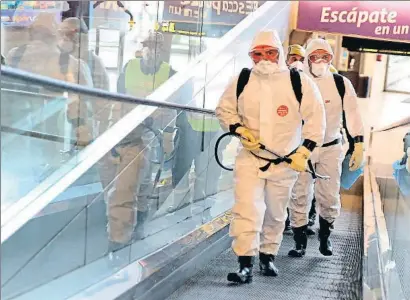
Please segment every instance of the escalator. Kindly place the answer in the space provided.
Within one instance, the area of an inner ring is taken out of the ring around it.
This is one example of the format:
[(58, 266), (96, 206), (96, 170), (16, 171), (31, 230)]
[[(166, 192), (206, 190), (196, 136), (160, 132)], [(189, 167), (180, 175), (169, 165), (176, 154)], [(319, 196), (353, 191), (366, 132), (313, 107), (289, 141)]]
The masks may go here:
[[(103, 185), (101, 167), (107, 154), (127, 135), (134, 127), (127, 126), (137, 115), (146, 112), (148, 117), (160, 105), (162, 110), (172, 110), (176, 119), (193, 112), (212, 123), (218, 123), (211, 111), (180, 106), (173, 104), (141, 101), (134, 109), (86, 147), (62, 156), (64, 145), (72, 145), (73, 136), (67, 135), (66, 122), (60, 117), (65, 105), (49, 114), (57, 98), (46, 97), (41, 92), (27, 98), (20, 87), (3, 99), (17, 98), (28, 99), (26, 110), (14, 115), (19, 119), (32, 108), (42, 107), (42, 128), (31, 122), (13, 132), (20, 120), (8, 120), (8, 124), (2, 123), (2, 132), (15, 138), (1, 150), (7, 153), (15, 153), (18, 145), (27, 144), (21, 151), (33, 149), (60, 164), (52, 165), (48, 175), (36, 179), (40, 184), (27, 189), (28, 193), (1, 212), (6, 220), (2, 225), (2, 290), (4, 299), (42, 299), (51, 292), (51, 299), (98, 299), (109, 290), (118, 296), (106, 299), (121, 299), (131, 291), (135, 299), (164, 299), (179, 286), (170, 299), (187, 299), (198, 295), (220, 299), (234, 297), (234, 288), (226, 283), (226, 273), (236, 269), (235, 256), (228, 250), (230, 241), (227, 233), (233, 199), (233, 181), (231, 172), (220, 172), (216, 191), (204, 190), (204, 197), (196, 197), (197, 179), (202, 178), (207, 187), (215, 175), (214, 149), (216, 140), (223, 131), (208, 137), (209, 133), (205, 132), (204, 147), (194, 154), (195, 162), (205, 158), (206, 167), (199, 172), (193, 166), (184, 177), (185, 187), (166, 185), (171, 172), (164, 172), (160, 182), (155, 180), (158, 166), (151, 169), (151, 179), (156, 185), (149, 204), (149, 216), (145, 225), (144, 236), (131, 241), (118, 251), (110, 252), (107, 225), (110, 221), (107, 196), (119, 179), (113, 177), (109, 185)], [(334, 241), (335, 256), (327, 259), (319, 255), (317, 239), (311, 237), (308, 255), (303, 259), (289, 259), (286, 254), (293, 244), (291, 236), (285, 236), (277, 263), (281, 272), (279, 278), (264, 278), (257, 275), (250, 288), (240, 288), (249, 298), (270, 299), (287, 299), (301, 294), (307, 299), (360, 299), (362, 271), (361, 260), (362, 245), (361, 182), (348, 194), (343, 194), (343, 213), (335, 226)], [(116, 101), (126, 101), (128, 96), (100, 92), (77, 86), (64, 86), (72, 92), (93, 95), (90, 101), (99, 101), (107, 97)], [(52, 83), (39, 76), (31, 76), (29, 80), (23, 72), (3, 68), (1, 75), (11, 81), (24, 78), (28, 81), (46, 87)], [(223, 160), (232, 162), (237, 151), (238, 141), (233, 140), (223, 147)], [(149, 148), (158, 149), (157, 136), (152, 136), (147, 145), (134, 159), (146, 154)], [(177, 191), (185, 190), (185, 194), (171, 212), (169, 202), (175, 202)], [(8, 156), (10, 166), (21, 164), (21, 155)], [(38, 164), (36, 160), (24, 161), (23, 166), (33, 168)], [(16, 177), (22, 179), (33, 176), (22, 171)], [(32, 216), (25, 223), (16, 227), (26, 215)], [(4, 101), (1, 106), (6, 109), (12, 101)], [(60, 131), (45, 124), (59, 124)], [(38, 140), (47, 143), (41, 146), (35, 144)], [(117, 173), (126, 172), (129, 165)], [(20, 204), (28, 199), (27, 207)], [(49, 187), (39, 191), (39, 186)], [(197, 273), (200, 266), (206, 267)]]
[[(152, 165), (150, 177), (154, 187), (149, 203), (149, 214), (143, 235), (135, 240), (131, 240), (118, 251), (110, 252), (107, 225), (110, 221), (110, 207), (107, 202), (122, 172), (127, 172), (129, 165), (124, 166), (107, 186), (103, 184), (105, 158), (133, 129), (131, 119), (136, 124), (144, 120), (142, 112), (149, 116), (160, 104), (162, 110), (172, 111), (175, 119), (164, 128), (183, 124), (177, 118), (193, 114), (211, 124), (218, 124), (212, 111), (179, 106), (175, 104), (142, 101), (107, 130), (101, 133), (90, 145), (67, 154), (62, 150), (73, 145), (75, 137), (71, 135), (64, 114), (65, 104), (53, 110), (55, 104), (66, 101), (58, 95), (55, 84), (40, 76), (28, 76), (23, 72), (2, 67), (2, 82), (21, 82), (22, 78), (43, 88), (33, 94), (25, 94), (23, 85), (10, 89), (2, 88), (2, 107), (7, 111), (15, 109), (14, 118), (2, 119), (2, 133), (12, 137), (2, 148), (3, 153), (8, 153), (5, 170), (15, 170), (16, 186), (27, 187), (26, 193), (12, 201), (2, 212), (2, 291), (4, 299), (42, 299), (52, 290), (53, 299), (70, 299), (95, 293), (95, 297), (104, 290), (100, 284), (111, 286), (119, 296), (111, 298), (121, 299), (119, 286), (133, 277), (135, 299), (163, 299), (174, 290), (168, 281), (177, 280), (177, 286), (188, 280), (170, 299), (181, 299), (204, 293), (218, 299), (232, 294), (233, 287), (226, 284), (226, 273), (236, 268), (235, 257), (228, 249), (230, 241), (227, 233), (233, 199), (233, 186), (232, 173), (215, 170), (214, 148), (216, 140), (222, 133), (204, 132), (203, 146), (193, 156), (195, 162), (177, 186), (170, 185), (173, 173), (165, 168), (158, 181), (158, 161), (150, 156)], [(336, 226), (334, 237), (335, 256), (329, 259), (319, 256), (317, 239), (311, 238), (307, 257), (300, 260), (287, 258), (285, 254), (293, 243), (291, 236), (285, 236), (278, 265), (282, 274), (275, 279), (256, 276), (252, 289), (245, 289), (256, 298), (267, 299), (274, 295), (279, 299), (301, 294), (314, 299), (340, 299), (342, 293), (352, 299), (360, 299), (362, 234), (361, 227), (360, 183), (355, 195), (343, 195), (343, 213)], [(63, 88), (87, 97), (87, 101), (103, 101), (107, 96), (114, 101), (126, 101), (128, 96), (96, 91), (80, 86), (70, 85)], [(154, 135), (150, 132), (150, 139), (142, 151), (135, 154), (133, 160), (148, 153), (155, 156), (159, 149), (158, 132)], [(232, 162), (237, 152), (238, 140), (230, 140), (223, 147), (221, 154), (226, 162)], [(48, 162), (54, 161), (46, 175), (29, 171), (38, 167), (41, 156)], [(36, 122), (24, 116), (35, 114), (40, 106), (41, 110)], [(216, 190), (209, 186), (219, 171)], [(23, 154), (29, 157), (35, 149), (36, 159), (22, 160)], [(17, 100), (27, 103), (22, 106), (9, 106)], [(2, 183), (13, 180), (3, 172)], [(207, 187), (202, 190), (203, 197), (198, 197), (198, 186)], [(30, 178), (38, 185), (28, 186), (25, 182)], [(177, 199), (177, 192), (185, 192), (183, 198)], [(199, 265), (207, 267), (195, 275)], [(50, 86), (54, 87), (52, 95), (47, 92)], [(141, 272), (132, 277), (137, 267)], [(289, 290), (289, 282), (297, 284)], [(187, 149), (176, 148), (184, 154)], [(169, 203), (176, 203), (171, 211)], [(20, 165), (26, 168), (11, 168)], [(8, 198), (2, 197), (2, 204)]]
[(238, 268), (236, 257), (230, 249), (208, 263), (206, 267), (187, 280), (187, 282), (167, 299), (239, 299), (288, 299), (362, 299), (362, 257), (363, 241), (362, 218), (362, 196), (343, 194), (342, 199), (342, 208), (341, 215), (335, 223), (335, 229), (332, 234), (334, 256), (330, 257), (323, 257), (318, 250), (319, 244), (317, 237), (309, 237), (307, 255), (302, 259), (287, 257), (287, 251), (293, 247), (293, 238), (289, 235), (285, 235), (275, 263), (279, 270), (279, 277), (264, 277), (259, 275), (257, 263), (254, 268), (253, 284), (241, 286), (230, 284), (226, 281), (226, 275)]
[[(147, 155), (149, 149), (154, 149), (150, 177), (154, 186), (150, 197), (148, 217), (143, 236), (128, 242), (120, 249), (110, 252), (107, 225), (110, 221), (108, 200), (111, 188), (120, 180), (115, 176), (108, 185), (103, 186), (101, 166), (107, 154), (143, 121), (159, 109), (173, 111), (175, 118), (192, 113), (213, 124), (218, 123), (211, 110), (182, 106), (172, 103), (141, 100), (130, 97), (54, 81), (38, 76), (2, 67), (2, 80), (26, 82), (47, 88), (27, 94), (21, 84), (13, 90), (2, 88), (2, 112), (17, 108), (14, 115), (4, 113), (8, 118), (2, 119), (2, 135), (11, 136), (1, 149), (9, 155), (6, 165), (2, 160), (2, 173), (5, 165), (26, 167), (16, 169), (15, 179), (2, 175), (2, 183), (15, 181), (16, 186), (24, 186), (24, 180), (38, 174), (24, 171), (37, 166), (42, 154), (46, 161), (55, 161), (47, 175), (33, 178), (39, 184), (26, 187), (25, 193), (2, 208), (2, 299), (185, 299), (200, 298), (231, 299), (241, 294), (247, 299), (368, 299), (368, 294), (378, 294), (381, 289), (387, 295), (400, 290), (400, 282), (406, 282), (406, 268), (397, 275), (392, 262), (400, 259), (399, 252), (392, 253), (382, 233), (384, 216), (379, 213), (375, 183), (368, 188), (370, 177), (365, 171), (364, 181), (359, 181), (350, 191), (342, 191), (342, 210), (333, 234), (334, 257), (324, 257), (320, 255), (316, 238), (310, 237), (307, 256), (302, 259), (288, 258), (286, 254), (293, 244), (292, 237), (285, 234), (277, 262), (281, 274), (276, 278), (261, 277), (255, 269), (254, 284), (238, 287), (227, 283), (226, 274), (236, 269), (236, 260), (229, 248), (228, 226), (232, 217), (233, 191), (232, 173), (222, 171), (217, 178), (217, 190), (212, 192), (205, 188), (203, 197), (196, 197), (197, 179), (202, 178), (202, 182), (209, 183), (215, 176), (214, 146), (221, 130), (214, 134), (204, 132), (203, 147), (193, 155), (195, 161), (204, 160), (205, 169), (196, 169), (196, 163), (184, 174), (185, 196), (176, 200), (176, 193), (182, 187), (170, 185), (172, 173), (168, 170), (157, 180), (158, 163), (156, 154), (159, 146), (157, 135), (176, 122), (171, 122), (149, 140), (144, 149), (132, 159)], [(58, 88), (83, 95), (90, 101), (135, 102), (134, 108), (85, 147), (66, 154), (62, 150), (73, 145), (73, 136), (67, 134), (66, 122), (61, 116), (63, 98), (55, 95)], [(223, 147), (221, 155), (226, 162), (232, 162), (237, 152), (238, 141), (231, 140)], [(28, 112), (37, 111), (41, 107), (39, 127), (33, 118), (24, 119)], [(22, 154), (29, 156), (35, 149), (38, 157), (30, 161), (22, 159)], [(25, 105), (9, 106), (17, 96)], [(384, 186), (383, 191), (385, 195), (393, 189)], [(45, 94), (52, 85), (53, 95)], [(390, 213), (389, 224), (395, 223)], [(170, 202), (177, 203), (170, 211)], [(128, 166), (117, 173), (126, 172)], [(387, 274), (390, 281), (383, 282)], [(381, 299), (407, 299), (390, 297)], [(2, 203), (8, 199), (2, 195)], [(46, 143), (39, 146), (35, 141)], [(187, 149), (177, 147), (180, 152)], [(383, 179), (378, 182), (383, 187)]]

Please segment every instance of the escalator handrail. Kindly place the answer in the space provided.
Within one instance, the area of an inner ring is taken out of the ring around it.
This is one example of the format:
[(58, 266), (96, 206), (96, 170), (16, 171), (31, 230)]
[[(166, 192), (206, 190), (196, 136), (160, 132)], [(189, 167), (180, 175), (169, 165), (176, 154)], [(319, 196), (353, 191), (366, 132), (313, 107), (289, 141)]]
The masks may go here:
[(155, 107), (189, 111), (203, 114), (214, 115), (214, 110), (186, 106), (178, 104), (161, 101), (142, 99), (125, 94), (121, 94), (84, 86), (77, 84), (67, 82), (36, 74), (7, 66), (1, 65), (1, 75), (11, 78), (43, 86), (60, 89), (64, 91), (72, 92), (93, 97), (105, 99), (115, 102), (138, 104)]

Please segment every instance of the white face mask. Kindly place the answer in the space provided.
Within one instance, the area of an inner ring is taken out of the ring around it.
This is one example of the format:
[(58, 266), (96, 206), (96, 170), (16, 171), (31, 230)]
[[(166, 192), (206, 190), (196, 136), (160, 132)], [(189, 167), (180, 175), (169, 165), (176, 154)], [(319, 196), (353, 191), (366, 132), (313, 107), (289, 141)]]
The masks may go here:
[(259, 74), (266, 75), (280, 72), (280, 69), (278, 64), (277, 63), (273, 63), (269, 61), (265, 60), (262, 60), (254, 66), (254, 68), (255, 72)]
[(290, 66), (290, 68), (296, 68), (298, 70), (303, 70), (304, 64), (300, 61), (297, 61), (293, 62)]
[(329, 69), (329, 64), (324, 62), (320, 63), (312, 63), (311, 66), (311, 73), (316, 76), (319, 77), (320, 77), (324, 76)]

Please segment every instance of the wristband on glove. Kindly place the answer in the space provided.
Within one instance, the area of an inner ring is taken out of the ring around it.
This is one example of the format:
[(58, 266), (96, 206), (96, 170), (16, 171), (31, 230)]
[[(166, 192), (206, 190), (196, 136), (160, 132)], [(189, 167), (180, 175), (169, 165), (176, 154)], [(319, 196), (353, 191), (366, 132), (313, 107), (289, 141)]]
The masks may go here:
[(230, 125), (229, 128), (229, 132), (232, 133), (236, 133), (237, 128), (238, 128), (242, 126), (240, 123), (235, 123), (237, 124)]
[(357, 143), (363, 143), (364, 141), (364, 137), (362, 136), (357, 136), (353, 138), (353, 142), (356, 144)]
[(317, 144), (317, 143), (311, 140), (307, 139), (305, 139), (302, 145), (304, 147), (311, 152), (316, 148)]

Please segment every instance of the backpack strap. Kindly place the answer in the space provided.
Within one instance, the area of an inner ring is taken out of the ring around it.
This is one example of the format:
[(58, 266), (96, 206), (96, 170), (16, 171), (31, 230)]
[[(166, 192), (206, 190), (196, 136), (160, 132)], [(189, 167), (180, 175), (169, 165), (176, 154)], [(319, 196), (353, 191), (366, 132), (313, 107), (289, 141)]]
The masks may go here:
[(290, 71), (290, 77), (293, 90), (297, 100), (300, 105), (303, 97), (301, 79), (299, 71), (296, 70), (298, 69), (292, 68)]
[(26, 50), (27, 46), (28, 45), (23, 45), (19, 47), (18, 47), (15, 52), (13, 57), (11, 59), (10, 66), (16, 68), (18, 68), (18, 66)]
[(334, 80), (339, 94), (341, 98), (342, 102), (342, 108), (344, 112), (344, 107), (343, 105), (345, 93), (346, 91), (343, 76), (339, 74), (333, 73)]
[(70, 54), (66, 52), (61, 52), (60, 54), (59, 61), (60, 71), (63, 75), (67, 75), (68, 71), (68, 67)]
[(343, 76), (339, 74), (335, 73), (333, 73), (334, 80), (340, 97), (341, 97), (342, 105), (342, 121), (343, 127), (345, 131), (349, 145), (349, 149), (347, 153), (348, 154), (353, 152), (354, 150), (354, 140), (352, 136), (350, 134), (348, 130), (347, 125), (346, 116), (344, 108), (344, 98), (346, 91)]
[(239, 99), (239, 97), (243, 91), (249, 80), (251, 72), (251, 69), (245, 68), (241, 70), (241, 72), (238, 79), (236, 93), (237, 99)]

